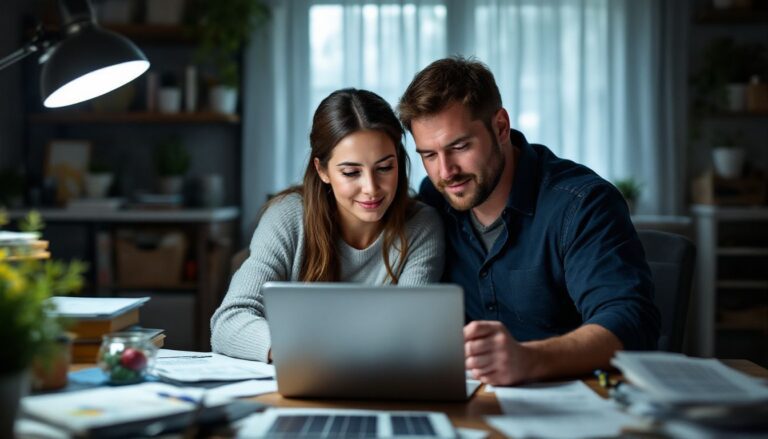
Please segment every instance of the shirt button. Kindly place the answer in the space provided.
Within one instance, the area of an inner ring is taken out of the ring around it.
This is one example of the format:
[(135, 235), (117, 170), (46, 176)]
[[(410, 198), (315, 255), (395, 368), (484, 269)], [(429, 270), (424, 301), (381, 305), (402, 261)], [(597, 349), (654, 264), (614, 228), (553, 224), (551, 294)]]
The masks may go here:
[(483, 270), (480, 272), (480, 276), (483, 278), (485, 278), (486, 277), (488, 273), (487, 270)]
[(487, 310), (492, 312), (496, 310), (496, 305), (495, 303), (491, 303), (487, 305)]

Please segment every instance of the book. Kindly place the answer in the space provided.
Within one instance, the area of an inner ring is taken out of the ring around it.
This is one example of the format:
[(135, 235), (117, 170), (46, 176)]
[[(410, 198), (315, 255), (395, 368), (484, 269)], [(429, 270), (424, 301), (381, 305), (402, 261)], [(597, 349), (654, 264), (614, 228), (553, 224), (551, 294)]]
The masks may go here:
[(54, 306), (54, 314), (58, 316), (76, 320), (69, 331), (75, 334), (75, 339), (98, 339), (106, 333), (120, 331), (139, 322), (139, 308), (148, 301), (150, 297), (131, 298), (68, 297), (55, 296), (50, 299)]
[[(73, 341), (72, 348), (72, 363), (98, 363), (98, 353), (102, 342), (101, 338), (78, 338)], [(147, 334), (154, 345), (159, 348), (163, 347), (166, 336), (163, 329), (134, 327), (125, 328), (125, 331), (138, 332), (143, 332)]]
[(139, 323), (139, 309), (135, 308), (124, 313), (120, 314), (115, 317), (106, 319), (86, 319), (84, 320), (78, 319), (68, 331), (75, 334), (75, 339), (89, 339), (98, 338), (107, 333), (119, 331)]
[(139, 307), (149, 300), (149, 297), (129, 298), (80, 297), (73, 297), (55, 296), (49, 299), (54, 305), (56, 315), (81, 320), (107, 320), (115, 318), (122, 314)]

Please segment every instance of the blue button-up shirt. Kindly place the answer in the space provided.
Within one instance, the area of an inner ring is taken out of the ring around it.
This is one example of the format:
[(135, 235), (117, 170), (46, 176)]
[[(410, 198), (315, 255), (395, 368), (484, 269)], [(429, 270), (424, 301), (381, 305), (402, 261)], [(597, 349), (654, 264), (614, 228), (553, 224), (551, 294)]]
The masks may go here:
[(528, 144), (522, 133), (512, 130), (512, 143), (520, 149), (510, 195), (501, 216), (505, 227), (488, 253), (473, 230), (469, 213), (454, 210), (428, 179), (422, 181), (420, 197), (439, 211), (445, 223), (447, 250), (444, 281), (460, 284), (465, 292), (465, 308), (468, 320), (499, 320), (518, 341), (542, 339), (566, 333), (584, 324), (597, 324), (609, 330), (623, 343), (624, 349), (655, 349), (659, 334), (660, 316), (653, 302), (653, 284), (642, 246), (630, 218), (626, 204), (616, 188), (586, 167), (557, 157), (544, 145)]

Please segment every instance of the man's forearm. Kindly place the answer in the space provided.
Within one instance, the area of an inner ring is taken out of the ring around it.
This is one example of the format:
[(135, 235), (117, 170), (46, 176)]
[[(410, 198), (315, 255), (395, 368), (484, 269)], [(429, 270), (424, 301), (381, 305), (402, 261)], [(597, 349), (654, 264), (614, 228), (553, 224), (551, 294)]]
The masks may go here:
[(609, 366), (609, 362), (616, 351), (622, 349), (622, 343), (613, 333), (601, 326), (594, 324), (587, 324), (567, 334), (547, 339), (522, 343), (523, 347), (531, 354), (532, 364), (529, 380), (536, 381), (556, 377), (582, 375), (598, 368), (605, 368)]

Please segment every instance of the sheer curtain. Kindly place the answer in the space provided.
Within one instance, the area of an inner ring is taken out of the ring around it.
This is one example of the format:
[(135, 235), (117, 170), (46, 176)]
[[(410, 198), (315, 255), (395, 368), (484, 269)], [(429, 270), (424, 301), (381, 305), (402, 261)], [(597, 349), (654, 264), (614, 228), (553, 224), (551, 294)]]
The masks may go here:
[[(586, 164), (608, 180), (634, 176), (644, 187), (639, 212), (659, 214), (675, 213), (680, 209), (683, 124), (680, 118), (685, 75), (681, 67), (685, 46), (681, 2), (616, 0), (378, 0), (310, 0), (274, 1), (271, 28), (266, 39), (256, 39), (245, 56), (247, 76), (244, 99), (243, 201), (247, 225), (268, 194), (300, 181), (308, 155), (308, 135), (312, 113), (322, 98), (341, 87), (367, 88), (381, 95), (394, 106), (415, 73), (433, 60), (452, 54), (471, 55), (488, 64), (495, 75), (513, 126), (524, 132), (530, 141), (547, 145), (559, 155)], [(411, 186), (416, 188), (425, 174), (408, 137), (407, 146), (412, 155)]]

